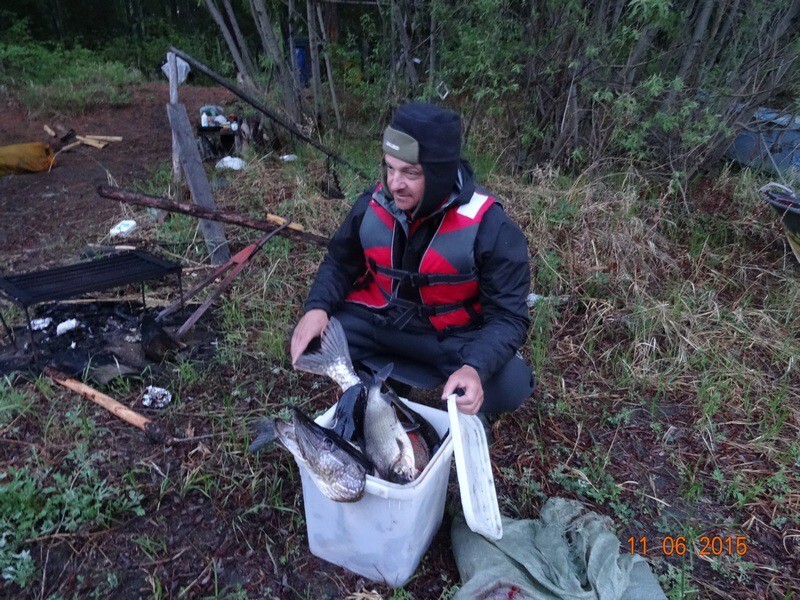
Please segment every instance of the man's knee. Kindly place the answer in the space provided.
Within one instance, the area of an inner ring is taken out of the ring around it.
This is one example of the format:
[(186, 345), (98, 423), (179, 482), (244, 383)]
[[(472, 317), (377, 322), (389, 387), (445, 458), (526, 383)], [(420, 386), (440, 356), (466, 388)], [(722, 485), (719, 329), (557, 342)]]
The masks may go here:
[(484, 387), (484, 401), (480, 412), (487, 413), (495, 413), (510, 412), (522, 405), (524, 401), (530, 397), (536, 386), (536, 381), (532, 370), (519, 355), (515, 355), (509, 362), (487, 381)]

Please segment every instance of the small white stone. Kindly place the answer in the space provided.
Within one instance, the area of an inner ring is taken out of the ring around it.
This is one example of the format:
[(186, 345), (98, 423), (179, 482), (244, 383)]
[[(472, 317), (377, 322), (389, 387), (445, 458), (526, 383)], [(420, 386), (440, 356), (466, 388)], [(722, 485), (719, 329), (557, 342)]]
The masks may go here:
[(168, 391), (166, 389), (154, 386), (148, 386), (142, 398), (142, 404), (147, 407), (158, 408), (162, 408), (170, 404), (173, 395)]
[(44, 318), (34, 319), (31, 322), (31, 329), (34, 331), (39, 331), (45, 329), (50, 326), (52, 322), (52, 318), (48, 317)]
[(77, 319), (69, 319), (62, 322), (57, 325), (56, 334), (59, 336), (78, 327), (78, 323)]

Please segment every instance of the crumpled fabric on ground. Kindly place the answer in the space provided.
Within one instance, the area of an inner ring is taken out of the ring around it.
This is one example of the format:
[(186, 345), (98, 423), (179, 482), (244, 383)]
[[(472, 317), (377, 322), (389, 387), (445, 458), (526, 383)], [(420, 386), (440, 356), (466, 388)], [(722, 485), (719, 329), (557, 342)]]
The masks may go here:
[(0, 176), (17, 173), (33, 173), (46, 171), (50, 169), (54, 161), (54, 155), (53, 150), (49, 144), (38, 142), (33, 142), (0, 147)]
[(463, 584), (455, 596), (455, 600), (522, 600), (526, 599), (547, 600), (666, 600), (665, 595), (645, 560), (640, 556), (620, 552), (620, 545), (609, 518), (587, 510), (580, 502), (559, 498), (551, 498), (545, 503), (537, 520), (516, 520), (503, 517), (503, 538), (497, 541), (490, 541), (469, 529), (462, 515), (455, 517), (451, 531), (453, 550), (458, 570)]

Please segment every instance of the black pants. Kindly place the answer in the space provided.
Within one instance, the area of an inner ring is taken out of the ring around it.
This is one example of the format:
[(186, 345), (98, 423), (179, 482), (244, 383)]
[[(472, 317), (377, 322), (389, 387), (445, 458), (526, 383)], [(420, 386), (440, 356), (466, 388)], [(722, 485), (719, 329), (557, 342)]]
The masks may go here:
[[(431, 389), (443, 385), (452, 373), (464, 365), (460, 357), (460, 349), (475, 338), (475, 331), (456, 333), (441, 338), (434, 333), (407, 332), (399, 330), (383, 317), (361, 308), (346, 306), (334, 315), (341, 323), (346, 335), (352, 360), (377, 370), (391, 362), (395, 365), (391, 376), (394, 380), (419, 388)], [(514, 411), (532, 394), (536, 384), (534, 376), (518, 352), (496, 373), (483, 383), (484, 399), (480, 412), (489, 414)]]

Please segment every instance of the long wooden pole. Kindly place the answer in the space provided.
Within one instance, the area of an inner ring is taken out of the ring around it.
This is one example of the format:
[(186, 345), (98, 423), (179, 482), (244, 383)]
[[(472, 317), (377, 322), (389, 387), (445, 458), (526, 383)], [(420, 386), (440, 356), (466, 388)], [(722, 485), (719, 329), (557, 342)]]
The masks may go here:
[[(102, 185), (97, 189), (99, 196), (127, 203), (191, 215), (199, 218), (227, 223), (258, 230), (270, 232), (285, 224), (287, 220), (277, 215), (267, 214), (267, 221), (258, 220), (236, 214), (211, 209), (194, 204), (173, 202), (167, 199), (137, 193), (110, 186)], [(322, 247), (326, 247), (329, 242), (328, 238), (305, 231), (301, 224), (291, 223), (285, 229), (280, 230), (280, 234)]]
[[(167, 55), (169, 70), (169, 90), (170, 104), (178, 105), (178, 81), (177, 60), (174, 53), (168, 51)], [(182, 176), (178, 143), (176, 139), (176, 135), (173, 130), (172, 135), (172, 167), (173, 183), (178, 187), (182, 181)]]

